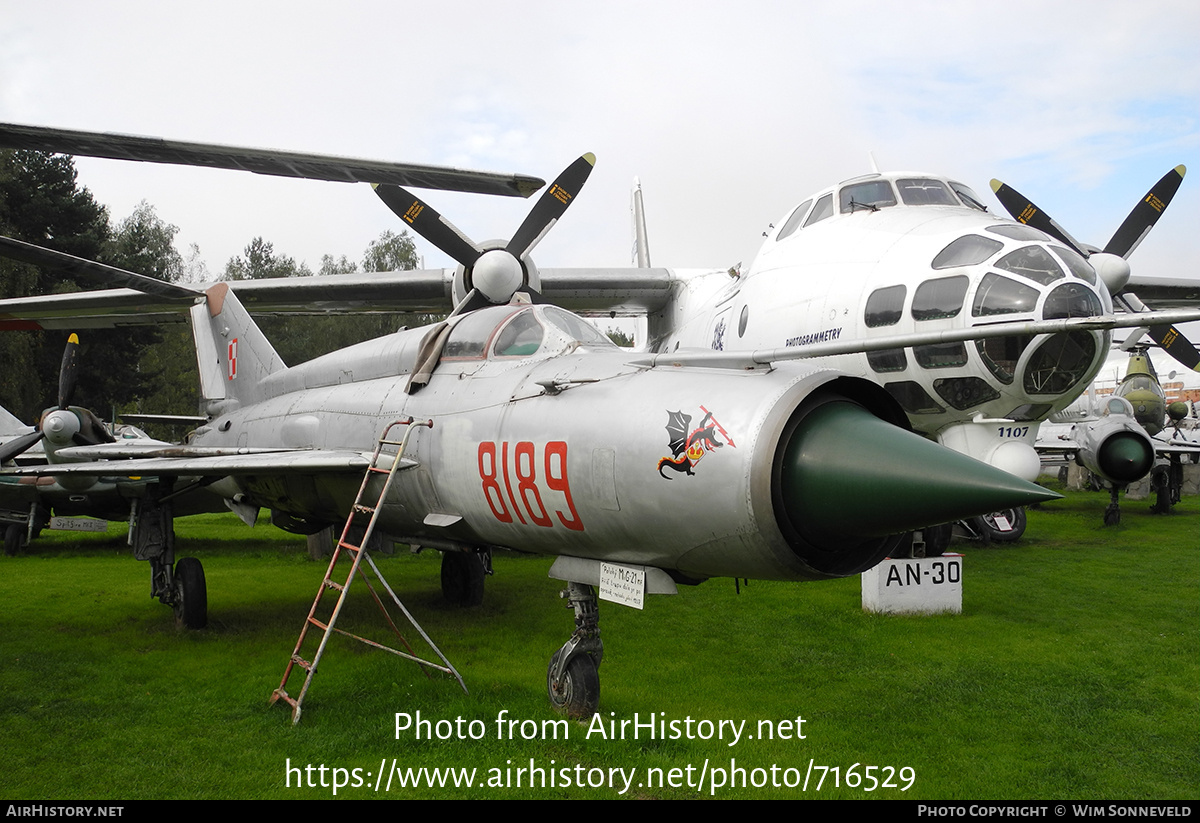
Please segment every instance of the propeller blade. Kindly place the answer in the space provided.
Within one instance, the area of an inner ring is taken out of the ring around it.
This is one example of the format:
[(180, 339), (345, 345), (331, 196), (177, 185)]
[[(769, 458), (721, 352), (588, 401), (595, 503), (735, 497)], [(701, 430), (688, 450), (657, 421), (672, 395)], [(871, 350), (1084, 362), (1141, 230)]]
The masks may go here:
[(1200, 354), (1193, 343), (1175, 327), (1176, 326), (1152, 326), (1149, 330), (1150, 337), (1157, 343), (1172, 357), (1183, 366), (1194, 371), (1200, 372)]
[(1186, 169), (1185, 165), (1179, 165), (1162, 177), (1133, 209), (1104, 248), (1104, 252), (1127, 258), (1137, 247), (1157, 221), (1181, 185)]
[(60, 369), (58, 397), (58, 409), (66, 409), (71, 405), (77, 382), (77, 358), (79, 346), (79, 340), (76, 334), (72, 333), (69, 337), (67, 344), (64, 350), (62, 362)]
[(595, 154), (586, 153), (566, 168), (540, 198), (506, 246), (506, 250), (518, 259), (528, 254), (565, 211), (585, 183), (595, 165)]
[[(1158, 325), (1148, 327), (1148, 334), (1158, 345), (1180, 364), (1191, 370), (1200, 371), (1200, 357), (1194, 344), (1174, 325)], [(1135, 314), (1152, 311), (1133, 293), (1127, 291), (1117, 296), (1116, 300), (1128, 311)]]
[(419, 198), (399, 186), (388, 184), (373, 184), (374, 191), (385, 204), (417, 233), (467, 269), (472, 267), (482, 252), (478, 247), (439, 213)]
[(1073, 238), (1053, 219), (1029, 200), (1014, 189), (996, 179), (992, 179), (990, 185), (998, 200), (1016, 221), (1040, 230), (1064, 243), (1085, 258), (1089, 256), (1080, 243)]
[(27, 450), (37, 443), (44, 437), (44, 433), (40, 429), (12, 440), (0, 446), (0, 464), (13, 459)]
[[(1170, 171), (1160, 179), (1134, 208), (1104, 248), (1104, 253), (1128, 258), (1155, 224), (1181, 184), (1186, 168), (1181, 164)], [(1085, 257), (1091, 255), (1049, 216), (1017, 191), (993, 178), (991, 186), (997, 198), (1015, 220), (1043, 231), (1068, 245)], [(1175, 359), (1187, 368), (1200, 371), (1200, 357), (1195, 346), (1173, 325), (1162, 325), (1149, 327), (1149, 336)], [(1150, 311), (1135, 295), (1125, 291), (1120, 294), (1120, 298), (1130, 312)]]

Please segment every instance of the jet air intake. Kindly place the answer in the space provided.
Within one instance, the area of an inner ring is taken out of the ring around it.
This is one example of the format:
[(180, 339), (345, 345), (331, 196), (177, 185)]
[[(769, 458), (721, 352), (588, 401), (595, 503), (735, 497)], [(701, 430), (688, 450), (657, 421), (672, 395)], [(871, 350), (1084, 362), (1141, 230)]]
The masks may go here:
[(875, 565), (896, 547), (900, 535), (911, 530), (1025, 504), (1055, 499), (1058, 495), (895, 425), (844, 394), (821, 390), (800, 406), (781, 439), (776, 459), (773, 486), (777, 522), (793, 551), (809, 566), (822, 573), (841, 576), (858, 573)]
[(1153, 465), (1154, 457), (1154, 448), (1145, 436), (1133, 431), (1119, 431), (1106, 436), (1096, 447), (1084, 450), (1080, 455), (1086, 466), (1092, 471), (1119, 485), (1124, 485), (1139, 480), (1148, 474)]

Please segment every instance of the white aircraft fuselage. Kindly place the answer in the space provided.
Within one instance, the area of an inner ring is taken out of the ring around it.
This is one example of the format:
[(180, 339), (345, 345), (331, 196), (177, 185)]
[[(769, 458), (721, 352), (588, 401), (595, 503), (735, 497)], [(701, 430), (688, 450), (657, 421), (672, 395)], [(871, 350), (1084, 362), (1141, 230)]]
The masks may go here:
[[(897, 335), (941, 332), (1004, 322), (1091, 316), (1112, 312), (1111, 298), (1103, 280), (1083, 257), (1036, 229), (984, 212), (966, 186), (928, 174), (892, 173), (855, 178), (814, 195), (772, 227), (755, 260), (744, 273), (695, 272), (665, 311), (649, 318), (650, 347), (664, 353), (691, 346), (726, 351), (804, 347), (844, 340), (874, 341)], [(1039, 465), (1032, 447), (1039, 422), (1077, 398), (1101, 368), (1111, 341), (1110, 331), (1076, 331), (1068, 334), (1006, 337), (972, 342), (947, 342), (822, 357), (822, 364), (879, 382), (904, 408), (914, 429), (960, 451), (1032, 480)]]

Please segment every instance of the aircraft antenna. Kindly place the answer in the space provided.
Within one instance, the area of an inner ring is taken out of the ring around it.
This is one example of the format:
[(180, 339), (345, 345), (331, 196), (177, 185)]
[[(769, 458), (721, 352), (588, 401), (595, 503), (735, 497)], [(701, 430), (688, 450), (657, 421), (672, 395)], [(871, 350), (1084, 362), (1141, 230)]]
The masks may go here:
[(641, 187), (639, 178), (635, 177), (632, 195), (632, 208), (634, 236), (633, 260), (638, 268), (647, 268), (651, 267), (648, 245), (648, 241)]

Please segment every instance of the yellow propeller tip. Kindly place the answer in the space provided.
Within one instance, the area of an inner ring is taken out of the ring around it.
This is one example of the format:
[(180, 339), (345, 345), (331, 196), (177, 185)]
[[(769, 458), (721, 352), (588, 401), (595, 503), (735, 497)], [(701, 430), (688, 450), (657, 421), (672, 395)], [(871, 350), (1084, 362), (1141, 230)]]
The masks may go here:
[(79, 339), (76, 333), (71, 333), (68, 339), (68, 343), (75, 344), (79, 344)]
[(590, 165), (594, 166), (596, 161), (595, 153), (588, 152), (583, 155), (583, 157)]
[(998, 191), (1004, 184), (997, 179), (992, 179), (990, 182), (990, 187), (994, 193)]

